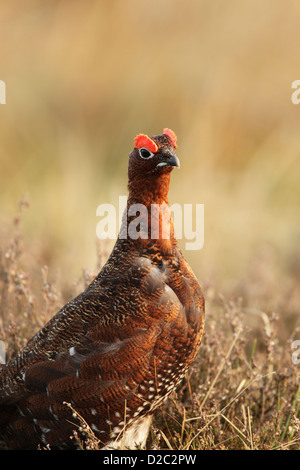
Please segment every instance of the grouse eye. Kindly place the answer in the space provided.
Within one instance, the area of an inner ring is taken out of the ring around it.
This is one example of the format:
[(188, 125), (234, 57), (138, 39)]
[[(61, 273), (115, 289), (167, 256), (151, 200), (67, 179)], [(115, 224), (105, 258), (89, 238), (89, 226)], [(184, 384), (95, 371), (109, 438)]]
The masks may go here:
[(145, 148), (141, 148), (140, 150), (139, 148), (139, 153), (141, 157), (141, 158), (146, 159), (152, 158), (155, 155), (147, 149)]

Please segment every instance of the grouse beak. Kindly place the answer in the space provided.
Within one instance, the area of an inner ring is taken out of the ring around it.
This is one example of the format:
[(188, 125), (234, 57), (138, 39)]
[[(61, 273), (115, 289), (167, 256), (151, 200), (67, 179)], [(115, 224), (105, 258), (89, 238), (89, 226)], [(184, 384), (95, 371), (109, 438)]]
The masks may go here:
[(177, 156), (176, 155), (172, 155), (170, 159), (169, 157), (167, 160), (161, 162), (156, 165), (156, 169), (162, 168), (165, 167), (176, 167), (180, 168), (180, 162)]

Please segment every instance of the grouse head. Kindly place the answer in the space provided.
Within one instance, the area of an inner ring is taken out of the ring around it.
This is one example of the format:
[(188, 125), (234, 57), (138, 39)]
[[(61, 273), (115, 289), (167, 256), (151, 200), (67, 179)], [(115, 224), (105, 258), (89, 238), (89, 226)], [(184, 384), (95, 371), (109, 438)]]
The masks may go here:
[(128, 178), (129, 198), (136, 202), (145, 202), (145, 197), (151, 203), (158, 203), (167, 202), (167, 196), (169, 187), (170, 173), (174, 167), (180, 167), (180, 163), (178, 158), (175, 153), (177, 146), (177, 138), (175, 134), (172, 130), (165, 128), (162, 135), (158, 135), (150, 137), (144, 134), (138, 134), (134, 140), (135, 146), (129, 157), (128, 174)]
[[(170, 213), (168, 202), (168, 195), (170, 178), (170, 174), (173, 168), (180, 166), (179, 160), (175, 153), (177, 146), (177, 139), (175, 133), (169, 129), (164, 129), (163, 134), (150, 137), (144, 134), (139, 134), (134, 141), (135, 146), (129, 157), (128, 174), (128, 183), (129, 195), (127, 203), (127, 215), (122, 226), (122, 235), (124, 230), (130, 232), (130, 227), (135, 227), (139, 225), (139, 239), (135, 243), (141, 246), (146, 246), (148, 242), (155, 243), (162, 253), (170, 253), (173, 247), (176, 243), (174, 236), (174, 228)], [(136, 234), (134, 233), (133, 239), (136, 240)]]

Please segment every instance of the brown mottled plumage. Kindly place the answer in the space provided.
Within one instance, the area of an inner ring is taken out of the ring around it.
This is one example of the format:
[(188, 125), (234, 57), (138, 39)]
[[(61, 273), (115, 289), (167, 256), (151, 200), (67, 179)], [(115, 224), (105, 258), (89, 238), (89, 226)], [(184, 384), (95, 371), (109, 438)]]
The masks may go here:
[[(84, 292), (66, 304), (27, 344), (17, 357), (0, 370), (0, 438), (12, 448), (36, 448), (39, 444), (59, 448), (70, 448), (75, 443), (70, 438), (77, 423), (65, 402), (70, 403), (87, 422), (105, 448), (134, 448), (145, 445), (153, 412), (179, 383), (192, 363), (199, 348), (204, 326), (204, 298), (196, 278), (181, 252), (174, 235), (173, 223), (169, 219), (167, 209), (170, 174), (173, 167), (180, 164), (174, 152), (176, 141), (174, 133), (167, 128), (162, 135), (152, 137), (138, 136), (135, 141), (135, 147), (129, 157), (128, 178), (129, 197), (119, 237), (105, 266)], [(130, 225), (138, 214), (129, 215), (132, 204), (142, 204), (150, 210), (140, 218), (140, 238), (130, 238)], [(160, 221), (159, 235), (155, 237), (152, 232), (154, 221)], [(170, 237), (161, 236), (163, 223), (169, 228)], [(165, 204), (160, 212), (155, 205), (151, 222), (151, 204)]]

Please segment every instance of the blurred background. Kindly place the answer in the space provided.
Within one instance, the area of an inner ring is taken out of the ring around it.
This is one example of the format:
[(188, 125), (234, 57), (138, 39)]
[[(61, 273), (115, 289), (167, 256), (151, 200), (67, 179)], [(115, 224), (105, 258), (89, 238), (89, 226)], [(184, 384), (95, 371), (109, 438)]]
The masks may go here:
[[(292, 81), (299, 79), (300, 23), (300, 2), (273, 0), (215, 0), (159, 0), (87, 0), (27, 0), (23, 2), (1, 0), (0, 5), (0, 41), (1, 55), (0, 78), (6, 85), (6, 105), (0, 105), (0, 249), (6, 251), (13, 230), (20, 199), (29, 203), (29, 207), (23, 211), (21, 225), (23, 236), (25, 269), (32, 275), (45, 264), (49, 266), (49, 275), (55, 277), (58, 271), (62, 283), (71, 283), (86, 268), (92, 271), (96, 268), (96, 207), (103, 203), (118, 203), (118, 195), (127, 195), (127, 160), (137, 133), (159, 134), (165, 126), (173, 129), (177, 135), (181, 170), (172, 173), (170, 203), (205, 204), (205, 242), (202, 250), (185, 252), (187, 258), (208, 293), (211, 288), (230, 297), (239, 296), (248, 307), (288, 314), (290, 319), (299, 319), (300, 249), (299, 245), (300, 163), (300, 107), (291, 103)], [(108, 254), (113, 244), (112, 240), (105, 249)]]

